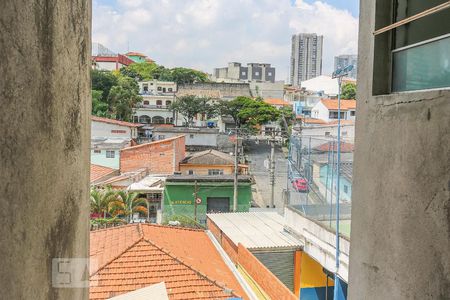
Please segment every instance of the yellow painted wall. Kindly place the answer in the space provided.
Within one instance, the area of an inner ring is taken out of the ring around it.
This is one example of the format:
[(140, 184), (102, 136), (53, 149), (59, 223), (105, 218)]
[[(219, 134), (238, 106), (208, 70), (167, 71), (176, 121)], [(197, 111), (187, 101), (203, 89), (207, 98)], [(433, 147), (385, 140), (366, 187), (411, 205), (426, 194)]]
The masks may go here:
[(230, 165), (208, 165), (180, 164), (180, 170), (184, 175), (188, 175), (189, 170), (193, 170), (195, 175), (208, 175), (208, 170), (211, 169), (223, 169), (224, 173), (224, 175), (229, 175), (233, 174), (234, 170), (234, 166)]
[[(301, 258), (302, 263), (301, 264), (300, 288), (310, 288), (325, 287), (327, 278), (323, 271), (323, 267), (317, 262), (304, 252), (303, 251)], [(333, 286), (334, 284), (333, 280), (330, 277), (328, 280), (328, 286)]]

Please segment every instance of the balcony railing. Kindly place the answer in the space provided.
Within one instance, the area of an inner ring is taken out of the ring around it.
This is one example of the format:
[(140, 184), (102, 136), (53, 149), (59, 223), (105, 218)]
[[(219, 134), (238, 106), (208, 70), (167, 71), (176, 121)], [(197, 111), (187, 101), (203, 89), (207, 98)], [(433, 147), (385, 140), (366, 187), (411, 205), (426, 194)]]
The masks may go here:
[(158, 105), (142, 104), (142, 103), (137, 105), (137, 108), (142, 108), (157, 109), (161, 109), (168, 110), (170, 107), (170, 105)]

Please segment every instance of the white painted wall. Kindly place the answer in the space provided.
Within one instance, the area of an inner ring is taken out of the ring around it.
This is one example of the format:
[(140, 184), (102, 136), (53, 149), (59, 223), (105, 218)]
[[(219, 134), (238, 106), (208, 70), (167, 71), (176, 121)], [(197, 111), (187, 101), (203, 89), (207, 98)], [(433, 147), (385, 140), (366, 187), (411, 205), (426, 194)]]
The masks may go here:
[[(137, 128), (133, 128), (119, 125), (96, 121), (93, 120), (91, 123), (91, 139), (102, 138), (116, 138), (131, 139), (137, 137)], [(112, 132), (115, 131), (126, 131), (122, 133), (120, 132)]]
[[(334, 232), (319, 224), (304, 217), (291, 208), (287, 207), (285, 209), (285, 220), (287, 228), (298, 236), (304, 243), (304, 251), (329, 271), (334, 272), (336, 271), (335, 263), (336, 255), (336, 237)], [(340, 266), (338, 272), (339, 276), (346, 282), (348, 282), (348, 273), (349, 259), (350, 241), (344, 238), (340, 237), (340, 254), (339, 258)]]
[[(303, 127), (302, 128), (302, 136), (310, 136), (319, 138), (322, 137), (337, 137), (337, 125), (328, 125), (326, 126)], [(352, 142), (354, 141), (355, 133), (355, 127), (352, 123), (352, 125), (341, 125), (341, 135), (344, 141)], [(329, 132), (329, 135), (325, 134)]]

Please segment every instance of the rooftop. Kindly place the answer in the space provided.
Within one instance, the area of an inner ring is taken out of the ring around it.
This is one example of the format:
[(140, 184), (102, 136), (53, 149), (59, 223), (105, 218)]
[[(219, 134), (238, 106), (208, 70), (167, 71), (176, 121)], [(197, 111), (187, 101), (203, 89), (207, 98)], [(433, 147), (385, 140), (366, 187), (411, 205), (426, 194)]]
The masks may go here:
[(143, 124), (127, 122), (113, 119), (106, 118), (95, 116), (91, 116), (91, 120), (93, 121), (106, 123), (129, 127), (139, 127), (143, 126)]
[(145, 148), (146, 146), (155, 145), (166, 142), (168, 142), (176, 140), (180, 138), (184, 138), (183, 134), (179, 136), (177, 136), (165, 139), (160, 140), (142, 144), (138, 145), (132, 146), (122, 149), (122, 151), (133, 150), (141, 148)]
[[(171, 182), (191, 182), (195, 181), (202, 182), (217, 182), (221, 183), (225, 182), (228, 183), (232, 183), (234, 180), (234, 175), (198, 175), (192, 174), (194, 175), (173, 175), (169, 176), (166, 178), (166, 182), (170, 183)], [(245, 182), (250, 183), (254, 180), (252, 180), (252, 176), (248, 175), (238, 175), (238, 181), (241, 182)]]
[[(301, 82), (301, 87), (308, 91), (318, 92), (322, 92), (327, 95), (334, 96), (338, 94), (338, 83), (337, 78), (334, 79), (330, 76), (322, 75), (311, 79)], [(342, 83), (356, 83), (355, 79), (344, 78)]]
[[(330, 110), (338, 110), (338, 100), (336, 99), (321, 99), (322, 104), (327, 108)], [(356, 108), (356, 100), (341, 100), (341, 110), (357, 109)]]
[(114, 173), (118, 171), (118, 170), (115, 169), (102, 166), (93, 164), (91, 164), (90, 167), (90, 181), (91, 183), (104, 177), (109, 175), (113, 175)]
[(206, 151), (196, 152), (186, 157), (180, 164), (191, 164), (212, 165), (234, 165), (234, 157), (230, 155), (216, 150), (211, 149)]
[[(225, 263), (210, 239), (204, 231), (175, 227), (145, 224), (135, 224), (95, 231), (90, 232), (90, 258), (93, 263), (90, 269), (90, 299), (105, 299), (162, 282), (166, 285), (169, 299), (224, 299), (246, 295), (231, 271)], [(93, 262), (97, 262), (96, 267)]]
[(268, 98), (264, 100), (264, 102), (270, 105), (283, 106), (292, 106), (292, 104), (291, 103), (286, 101), (282, 99), (274, 98)]
[(301, 242), (284, 230), (284, 226), (285, 222), (282, 216), (275, 212), (246, 212), (244, 213), (229, 213), (207, 214), (207, 217), (217, 225), (217, 227), (231, 239), (234, 244), (240, 243), (248, 249), (263, 248), (299, 248), (303, 246)]
[[(171, 132), (183, 134), (184, 133), (193, 133), (212, 134), (217, 134), (219, 133), (219, 129), (215, 128), (199, 127), (174, 127), (173, 125), (169, 124), (154, 124), (156, 125), (152, 125), (154, 131), (157, 132)], [(170, 126), (159, 126), (161, 125), (172, 125)]]
[[(315, 147), (314, 146), (314, 150), (322, 152), (335, 151), (337, 151), (338, 146), (337, 142), (331, 143), (332, 142), (327, 142)], [(341, 142), (340, 146), (341, 150), (341, 152), (353, 152), (354, 150), (354, 144), (345, 142)]]

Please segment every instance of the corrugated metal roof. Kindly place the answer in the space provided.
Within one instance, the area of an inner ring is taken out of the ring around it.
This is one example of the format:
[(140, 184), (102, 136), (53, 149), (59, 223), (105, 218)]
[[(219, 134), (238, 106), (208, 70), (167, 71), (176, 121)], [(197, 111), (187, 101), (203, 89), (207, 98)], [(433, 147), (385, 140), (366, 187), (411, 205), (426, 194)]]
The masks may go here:
[(240, 243), (249, 249), (260, 248), (272, 248), (289, 247), (293, 248), (303, 246), (302, 242), (284, 230), (284, 218), (275, 212), (247, 212), (245, 213), (229, 213), (207, 214), (207, 217), (217, 225), (225, 235), (233, 241), (236, 245)]

